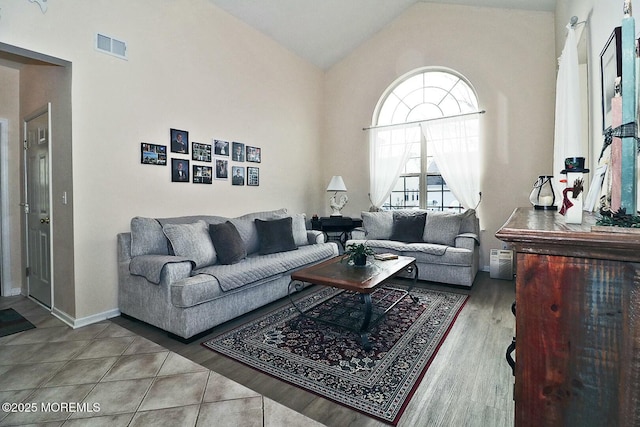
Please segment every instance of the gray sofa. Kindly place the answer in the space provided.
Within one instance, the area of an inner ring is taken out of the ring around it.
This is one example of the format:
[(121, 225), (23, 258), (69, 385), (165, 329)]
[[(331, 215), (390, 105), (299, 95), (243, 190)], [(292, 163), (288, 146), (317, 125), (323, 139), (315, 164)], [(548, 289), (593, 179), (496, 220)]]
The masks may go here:
[(362, 212), (363, 226), (352, 231), (351, 239), (346, 242), (346, 248), (351, 244), (365, 243), (377, 253), (389, 253), (416, 258), (419, 275), (417, 279), (471, 287), (479, 268), (479, 222), (473, 209), (460, 214), (419, 210), (400, 210), (398, 211)]
[[(124, 314), (163, 329), (179, 339), (187, 340), (222, 323), (286, 296), (291, 272), (339, 255), (335, 243), (325, 243), (322, 232), (307, 230), (304, 214), (289, 215), (285, 209), (253, 213), (234, 218), (215, 216), (193, 216), (157, 219), (136, 217), (131, 220), (131, 232), (117, 234), (118, 259), (119, 311)], [(235, 242), (214, 237), (211, 227), (233, 225)], [(240, 251), (244, 255), (230, 261), (226, 259), (232, 251)], [(284, 249), (276, 247), (287, 242)], [(288, 227), (283, 233), (281, 226)]]

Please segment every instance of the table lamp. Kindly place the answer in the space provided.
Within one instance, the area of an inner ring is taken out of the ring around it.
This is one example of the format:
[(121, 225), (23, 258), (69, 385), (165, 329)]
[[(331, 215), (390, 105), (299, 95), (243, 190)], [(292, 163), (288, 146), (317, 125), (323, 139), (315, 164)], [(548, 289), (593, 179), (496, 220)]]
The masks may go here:
[(345, 206), (348, 201), (348, 198), (346, 194), (340, 196), (339, 200), (337, 200), (337, 192), (346, 192), (347, 189), (341, 176), (333, 176), (327, 188), (327, 192), (334, 192), (334, 195), (330, 197), (329, 201), (332, 211), (331, 216), (342, 216), (341, 209)]

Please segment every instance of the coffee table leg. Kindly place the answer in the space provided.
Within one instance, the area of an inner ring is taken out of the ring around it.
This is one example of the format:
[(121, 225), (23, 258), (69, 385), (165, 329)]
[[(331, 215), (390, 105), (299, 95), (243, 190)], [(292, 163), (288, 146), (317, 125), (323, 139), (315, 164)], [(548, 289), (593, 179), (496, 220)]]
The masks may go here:
[(414, 288), (417, 283), (418, 275), (418, 268), (416, 264), (412, 265), (408, 267), (411, 271), (412, 269), (414, 273), (413, 281), (407, 292), (408, 292), (409, 295), (413, 302), (417, 304), (419, 302), (419, 298), (411, 294), (412, 289)]
[(360, 329), (360, 334), (362, 345), (365, 351), (371, 351), (372, 346), (368, 339), (369, 325), (372, 315), (372, 303), (370, 294), (362, 294), (362, 299), (365, 306), (364, 309), (364, 317), (362, 325)]

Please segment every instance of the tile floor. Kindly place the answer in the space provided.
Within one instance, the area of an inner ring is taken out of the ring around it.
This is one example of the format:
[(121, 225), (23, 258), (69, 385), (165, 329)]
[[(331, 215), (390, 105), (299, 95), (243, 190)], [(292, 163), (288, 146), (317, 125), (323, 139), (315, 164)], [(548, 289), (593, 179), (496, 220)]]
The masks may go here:
[(6, 411), (4, 404), (0, 413), (0, 426), (36, 425), (43, 426), (262, 426), (297, 426), (314, 427), (320, 424), (221, 375), (207, 369), (136, 334), (109, 321), (105, 321), (73, 330), (34, 302), (24, 297), (1, 297), (0, 309), (12, 307), (38, 328), (0, 338), (0, 403), (13, 403), (13, 409), (24, 409), (20, 412)]

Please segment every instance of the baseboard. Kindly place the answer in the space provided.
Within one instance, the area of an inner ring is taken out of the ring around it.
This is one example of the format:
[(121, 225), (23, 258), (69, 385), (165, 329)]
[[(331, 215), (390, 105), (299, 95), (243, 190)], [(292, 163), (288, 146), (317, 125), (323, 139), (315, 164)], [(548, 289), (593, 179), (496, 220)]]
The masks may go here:
[(490, 272), (490, 266), (486, 265), (483, 267), (482, 267), (481, 271), (486, 272)]
[(22, 294), (22, 289), (20, 288), (10, 288), (5, 296), (17, 296)]
[(53, 315), (58, 318), (66, 324), (74, 329), (86, 326), (92, 324), (100, 322), (120, 315), (120, 311), (117, 309), (111, 310), (93, 315), (78, 319), (54, 307), (52, 310)]

